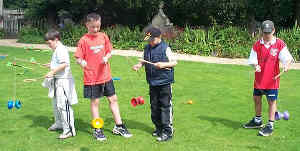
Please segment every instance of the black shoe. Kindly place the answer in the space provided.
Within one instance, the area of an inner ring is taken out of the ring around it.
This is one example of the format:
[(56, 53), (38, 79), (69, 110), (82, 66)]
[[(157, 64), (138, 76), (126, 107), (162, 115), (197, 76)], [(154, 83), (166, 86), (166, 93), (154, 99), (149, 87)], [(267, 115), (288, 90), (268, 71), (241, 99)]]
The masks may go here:
[(272, 135), (273, 129), (272, 125), (271, 124), (267, 124), (266, 126), (259, 131), (259, 135), (262, 136), (268, 136)]
[(102, 141), (106, 140), (106, 138), (102, 130), (103, 129), (94, 129), (94, 131), (93, 135), (96, 139), (97, 140)]
[(259, 128), (263, 127), (262, 121), (258, 122), (260, 123), (255, 122), (255, 118), (253, 118), (253, 119), (249, 121), (249, 122), (242, 126), (245, 128), (249, 128), (247, 129), (254, 128)]
[(120, 126), (116, 126), (116, 124), (112, 131), (114, 135), (115, 134), (120, 135), (126, 138), (132, 137), (132, 135), (125, 126), (125, 125)]
[(161, 133), (161, 131), (157, 129), (154, 131), (153, 130), (152, 136), (155, 137), (160, 137)]
[(172, 135), (169, 135), (165, 133), (161, 133), (161, 136), (157, 137), (157, 141), (162, 142), (167, 141), (171, 139), (172, 139)]

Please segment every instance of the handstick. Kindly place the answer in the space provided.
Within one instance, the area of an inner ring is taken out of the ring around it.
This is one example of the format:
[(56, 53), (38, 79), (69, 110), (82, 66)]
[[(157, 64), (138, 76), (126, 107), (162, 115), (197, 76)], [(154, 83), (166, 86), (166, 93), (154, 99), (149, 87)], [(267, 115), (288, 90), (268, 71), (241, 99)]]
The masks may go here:
[[(150, 64), (154, 65), (154, 63), (148, 61), (143, 59), (138, 59), (139, 61)], [(172, 70), (169, 68), (165, 68), (163, 69)]]
[(284, 72), (283, 70), (282, 72), (281, 72), (277, 75), (274, 77), (274, 81), (275, 80), (281, 76)]
[(150, 64), (154, 65), (154, 63), (148, 61), (143, 59), (138, 59), (139, 61)]
[(44, 76), (42, 77), (31, 79), (24, 79), (23, 82), (34, 82), (40, 79), (46, 78)]
[(45, 66), (43, 66), (43, 64), (36, 62), (32, 62), (24, 59), (14, 58), (18, 61), (26, 62), (30, 63), (40, 65), (40, 66), (45, 68)]

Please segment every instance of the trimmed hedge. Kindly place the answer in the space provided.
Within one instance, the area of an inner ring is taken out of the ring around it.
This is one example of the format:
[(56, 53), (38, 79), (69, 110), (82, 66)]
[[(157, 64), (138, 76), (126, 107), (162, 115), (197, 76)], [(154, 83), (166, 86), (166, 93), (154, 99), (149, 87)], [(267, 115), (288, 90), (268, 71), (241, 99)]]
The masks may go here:
[[(206, 30), (199, 28), (186, 27), (177, 31), (181, 31), (175, 39), (170, 40), (166, 40), (174, 51), (179, 53), (183, 53), (206, 56), (212, 56), (232, 58), (244, 58), (248, 57), (253, 43), (260, 37), (251, 37), (245, 28), (229, 26), (230, 27), (214, 26)], [(108, 34), (115, 49), (132, 49), (143, 50), (143, 48), (146, 43), (143, 39), (144, 34), (142, 33), (142, 29), (137, 26), (134, 28), (118, 25), (114, 25), (101, 30)], [(300, 27), (295, 27), (291, 29), (284, 29), (277, 32), (278, 37), (285, 41), (290, 51), (296, 60), (299, 60), (300, 36)], [(71, 25), (61, 30), (63, 44), (70, 46), (76, 46), (78, 41), (82, 35), (86, 33), (86, 27), (77, 25), (71, 26)], [(44, 43), (43, 38), (43, 34), (46, 32), (32, 27), (24, 27), (19, 34), (19, 42), (28, 43)]]

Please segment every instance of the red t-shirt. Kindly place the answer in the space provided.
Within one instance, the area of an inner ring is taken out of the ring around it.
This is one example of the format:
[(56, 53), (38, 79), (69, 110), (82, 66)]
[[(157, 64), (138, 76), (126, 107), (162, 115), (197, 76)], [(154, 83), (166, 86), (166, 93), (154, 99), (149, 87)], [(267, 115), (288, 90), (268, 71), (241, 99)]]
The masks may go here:
[(84, 85), (90, 85), (101, 84), (106, 82), (112, 79), (110, 70), (110, 66), (108, 63), (104, 64), (103, 59), (103, 57), (107, 55), (105, 54), (111, 53), (112, 47), (112, 46), (108, 37), (105, 33), (100, 32), (96, 35), (86, 34), (79, 40), (76, 52), (75, 51), (75, 56), (78, 60), (78, 58), (85, 60), (87, 63), (87, 68), (84, 68)]
[(259, 89), (278, 89), (279, 87), (279, 83), (280, 79), (279, 78), (275, 80), (274, 81), (274, 77), (280, 73), (279, 64), (279, 54), (280, 52), (286, 45), (283, 41), (277, 38), (275, 43), (271, 44), (269, 48), (266, 47), (260, 40), (258, 41), (254, 44), (253, 49), (257, 54), (258, 64), (259, 64), (261, 68), (261, 72), (255, 72), (255, 75), (254, 88)]

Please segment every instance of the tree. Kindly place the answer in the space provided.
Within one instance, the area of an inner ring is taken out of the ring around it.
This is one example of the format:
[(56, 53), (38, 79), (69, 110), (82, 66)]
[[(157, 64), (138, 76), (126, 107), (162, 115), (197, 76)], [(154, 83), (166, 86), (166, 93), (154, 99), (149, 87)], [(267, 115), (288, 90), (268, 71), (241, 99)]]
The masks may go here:
[(295, 21), (297, 24), (297, 26), (300, 26), (300, 1), (298, 0), (294, 0), (294, 4), (295, 8), (294, 6), (295, 16)]

